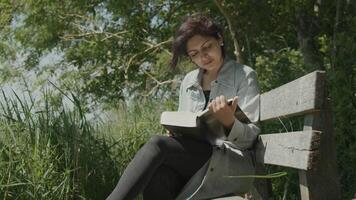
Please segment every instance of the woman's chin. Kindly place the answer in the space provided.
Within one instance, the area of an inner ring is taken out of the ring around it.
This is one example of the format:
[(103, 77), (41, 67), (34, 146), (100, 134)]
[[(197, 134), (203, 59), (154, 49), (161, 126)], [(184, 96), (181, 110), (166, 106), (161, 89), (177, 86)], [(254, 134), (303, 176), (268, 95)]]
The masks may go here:
[(215, 71), (219, 68), (217, 66), (212, 63), (210, 63), (208, 64), (203, 66), (204, 69), (208, 71)]

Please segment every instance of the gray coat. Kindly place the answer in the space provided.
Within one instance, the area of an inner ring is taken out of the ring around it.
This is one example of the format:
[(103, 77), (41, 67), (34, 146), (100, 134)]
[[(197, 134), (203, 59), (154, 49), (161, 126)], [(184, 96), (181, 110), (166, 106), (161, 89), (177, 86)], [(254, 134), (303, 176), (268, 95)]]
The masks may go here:
[[(230, 176), (253, 175), (254, 171), (253, 157), (251, 153), (248, 149), (253, 143), (260, 131), (258, 126), (259, 116), (259, 89), (256, 72), (251, 68), (245, 65), (240, 64), (231, 59), (226, 58), (216, 80), (211, 83), (210, 100), (220, 95), (224, 95), (228, 99), (238, 95), (238, 104), (250, 119), (251, 124), (244, 124), (236, 119), (228, 137), (224, 136), (224, 129), (220, 126), (214, 130), (220, 137), (212, 142), (213, 146), (213, 152), (211, 158), (205, 164), (190, 180), (184, 187), (176, 199), (178, 200), (185, 199), (208, 199), (231, 193), (240, 194), (247, 192), (252, 184), (253, 178), (228, 178), (224, 176)], [(203, 109), (205, 104), (205, 99), (200, 82), (203, 73), (203, 69), (197, 69), (187, 74), (183, 80), (180, 88), (179, 103), (178, 111), (187, 111), (196, 112)]]

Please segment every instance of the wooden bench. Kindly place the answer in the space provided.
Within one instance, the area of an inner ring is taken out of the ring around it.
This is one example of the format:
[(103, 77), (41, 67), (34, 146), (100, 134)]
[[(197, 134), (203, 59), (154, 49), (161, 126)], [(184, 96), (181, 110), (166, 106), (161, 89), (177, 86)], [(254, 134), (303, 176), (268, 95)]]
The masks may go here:
[[(260, 109), (260, 121), (263, 123), (298, 116), (304, 117), (304, 125), (302, 130), (291, 132), (266, 134), (262, 131), (256, 146), (257, 174), (264, 174), (264, 165), (267, 164), (293, 168), (298, 169), (300, 194), (302, 200), (336, 200), (340, 199), (340, 188), (337, 170), (336, 155), (335, 147), (332, 130), (332, 125), (330, 103), (326, 97), (325, 82), (325, 72), (321, 71), (316, 71), (304, 76), (261, 95)], [(251, 192), (252, 199), (274, 199), (271, 193), (271, 183), (266, 179), (255, 179), (254, 187)], [(245, 199), (238, 196), (231, 197), (219, 198), (219, 200), (234, 200)]]

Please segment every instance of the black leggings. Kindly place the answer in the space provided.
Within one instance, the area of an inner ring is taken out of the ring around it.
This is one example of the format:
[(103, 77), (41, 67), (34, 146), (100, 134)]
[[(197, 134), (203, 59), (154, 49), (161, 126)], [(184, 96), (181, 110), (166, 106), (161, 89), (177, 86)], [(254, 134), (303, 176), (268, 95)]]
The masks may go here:
[(151, 137), (149, 141), (139, 150), (133, 159), (126, 168), (117, 185), (107, 199), (108, 200), (129, 200), (134, 199), (142, 191), (145, 200), (158, 199), (167, 200), (174, 199), (188, 180), (201, 168), (210, 157), (212, 153), (212, 146), (208, 142), (186, 138), (162, 136), (155, 135)]

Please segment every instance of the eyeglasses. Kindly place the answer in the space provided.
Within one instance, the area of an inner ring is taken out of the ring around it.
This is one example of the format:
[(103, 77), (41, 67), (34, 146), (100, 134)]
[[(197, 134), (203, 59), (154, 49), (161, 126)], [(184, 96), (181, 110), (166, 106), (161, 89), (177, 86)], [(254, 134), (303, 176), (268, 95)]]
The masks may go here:
[(213, 51), (216, 46), (217, 46), (217, 42), (212, 40), (208, 40), (201, 46), (200, 50), (201, 49), (200, 51), (196, 50), (191, 51), (191, 53), (188, 53), (188, 57), (189, 56), (191, 60), (196, 60), (201, 57), (201, 55), (205, 56)]

